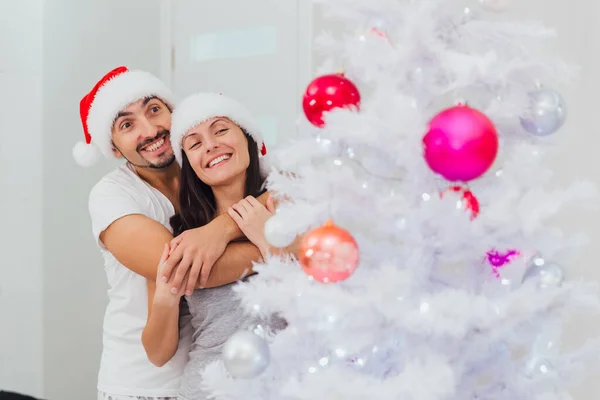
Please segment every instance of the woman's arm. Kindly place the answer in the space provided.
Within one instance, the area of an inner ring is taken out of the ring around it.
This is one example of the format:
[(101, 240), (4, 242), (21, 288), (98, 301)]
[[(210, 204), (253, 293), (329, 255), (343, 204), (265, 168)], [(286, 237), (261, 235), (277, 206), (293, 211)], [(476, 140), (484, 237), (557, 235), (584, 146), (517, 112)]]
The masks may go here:
[(229, 251), (223, 254), (217, 262), (222, 265), (229, 265), (229, 268), (217, 268), (212, 270), (205, 287), (208, 288), (222, 286), (224, 282), (234, 282), (244, 278), (255, 273), (253, 270), (253, 262), (260, 262), (262, 257), (261, 252), (253, 243), (247, 240), (231, 242), (228, 246)]
[(148, 358), (155, 366), (161, 367), (167, 363), (176, 353), (179, 341), (179, 310), (180, 312), (179, 300), (175, 304), (171, 304), (160, 302), (154, 302), (155, 295), (156, 284), (148, 279), (148, 317), (147, 322), (142, 334), (142, 342)]
[[(159, 278), (154, 283), (151, 279), (147, 281), (148, 293), (148, 317), (147, 322), (142, 334), (142, 342), (148, 358), (154, 365), (161, 367), (167, 363), (175, 354), (177, 350), (179, 342), (179, 327), (180, 301), (185, 289), (185, 280), (178, 293), (174, 294), (170, 291), (172, 285)], [(158, 274), (160, 274), (168, 254), (169, 245), (165, 245), (165, 249), (162, 256), (158, 269)]]

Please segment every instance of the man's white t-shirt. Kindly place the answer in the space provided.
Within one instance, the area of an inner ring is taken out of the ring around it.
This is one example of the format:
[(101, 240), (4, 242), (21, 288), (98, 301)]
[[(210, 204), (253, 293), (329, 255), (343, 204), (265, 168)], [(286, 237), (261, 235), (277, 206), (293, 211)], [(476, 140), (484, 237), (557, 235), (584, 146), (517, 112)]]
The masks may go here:
[(163, 367), (156, 367), (147, 358), (141, 339), (148, 313), (147, 282), (145, 278), (131, 271), (114, 258), (112, 254), (104, 247), (99, 238), (100, 234), (115, 221), (127, 215), (141, 214), (159, 222), (171, 231), (169, 220), (174, 213), (173, 205), (163, 194), (145, 182), (127, 164), (118, 168), (104, 177), (95, 185), (90, 194), (89, 205), (93, 233), (101, 250), (109, 285), (108, 295), (109, 301), (104, 318), (103, 339), (103, 349), (98, 380), (98, 390), (104, 392), (117, 395), (163, 397), (177, 396), (183, 371), (188, 360), (192, 331), (189, 314), (180, 318), (180, 338), (178, 350), (173, 358)]

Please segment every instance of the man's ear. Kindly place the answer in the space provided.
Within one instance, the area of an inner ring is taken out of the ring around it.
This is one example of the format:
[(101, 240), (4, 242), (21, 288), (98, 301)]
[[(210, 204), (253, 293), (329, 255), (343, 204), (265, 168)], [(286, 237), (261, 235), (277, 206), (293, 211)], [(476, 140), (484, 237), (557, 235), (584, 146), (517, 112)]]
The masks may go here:
[(112, 149), (113, 155), (117, 158), (122, 158), (123, 156), (121, 152), (117, 149), (113, 141), (112, 145)]

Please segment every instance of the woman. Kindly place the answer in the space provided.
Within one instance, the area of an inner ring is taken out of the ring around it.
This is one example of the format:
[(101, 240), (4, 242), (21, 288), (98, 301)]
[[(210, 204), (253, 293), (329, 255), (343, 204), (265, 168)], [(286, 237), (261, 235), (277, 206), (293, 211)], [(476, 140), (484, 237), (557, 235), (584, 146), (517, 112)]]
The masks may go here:
[[(264, 191), (265, 175), (261, 169), (266, 151), (256, 123), (245, 107), (226, 96), (214, 94), (197, 94), (187, 98), (177, 107), (172, 119), (171, 140), (177, 160), (181, 166), (180, 201), (180, 213), (171, 220), (175, 236), (186, 230), (205, 225), (221, 213), (230, 213), (247, 238), (259, 248), (264, 258), (272, 250), (264, 236), (264, 224), (274, 211), (273, 203), (270, 198), (265, 207), (255, 199)], [(193, 341), (189, 362), (184, 373), (179, 399), (188, 400), (200, 400), (206, 398), (200, 377), (202, 370), (210, 363), (220, 358), (222, 345), (235, 332), (264, 322), (246, 315), (233, 290), (233, 285), (215, 288), (197, 290), (191, 295), (186, 297), (192, 319)], [(158, 279), (154, 303), (151, 308), (145, 334), (144, 346), (151, 361), (159, 365), (167, 361), (174, 354), (177, 347), (177, 306), (182, 293), (172, 294), (169, 285)], [(283, 328), (283, 321), (273, 321), (272, 329)], [(166, 259), (169, 249), (166, 245), (163, 255), (162, 262)], [(262, 143), (260, 155), (258, 143)]]

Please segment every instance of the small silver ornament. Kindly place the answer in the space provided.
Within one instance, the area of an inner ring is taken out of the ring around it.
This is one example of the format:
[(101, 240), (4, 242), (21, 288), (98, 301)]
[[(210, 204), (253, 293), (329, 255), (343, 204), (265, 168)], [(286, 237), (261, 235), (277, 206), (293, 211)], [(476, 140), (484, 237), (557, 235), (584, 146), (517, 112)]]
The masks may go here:
[(488, 11), (497, 12), (501, 12), (505, 11), (509, 8), (511, 1), (512, 0), (479, 0), (480, 5), (481, 3), (482, 8)]
[(564, 123), (566, 119), (566, 106), (562, 97), (557, 91), (547, 88), (542, 88), (530, 93), (530, 107), (526, 114), (521, 119), (521, 124), (525, 130), (537, 136), (547, 136), (556, 132)]
[(275, 214), (266, 221), (264, 229), (265, 237), (269, 244), (280, 249), (289, 245), (293, 242), (295, 238), (295, 234), (291, 234), (286, 231), (286, 227), (287, 223), (284, 218), (280, 215)]
[(553, 325), (546, 323), (540, 327), (540, 332), (537, 336), (532, 345), (532, 352), (539, 357), (553, 358), (559, 356), (561, 344), (561, 330), (559, 324)]
[(541, 256), (537, 254), (529, 261), (527, 269), (523, 277), (523, 282), (530, 280), (535, 280), (541, 288), (555, 287), (559, 287), (565, 279), (565, 273), (563, 268), (559, 264), (552, 262), (548, 262)]
[(528, 264), (528, 268), (536, 267), (540, 267), (544, 265), (546, 262), (544, 257), (540, 253), (536, 253), (529, 259)]
[(261, 374), (268, 367), (270, 360), (270, 352), (269, 347), (265, 340), (250, 331), (240, 331), (231, 336), (224, 345), (222, 353), (222, 357), (225, 367), (232, 376), (236, 378), (246, 378), (244, 379), (254, 378)]
[(556, 287), (560, 286), (563, 282), (565, 278), (565, 274), (563, 268), (559, 264), (553, 263), (548, 263), (541, 267), (539, 272), (540, 276), (539, 280), (540, 286), (544, 288), (549, 287)]
[(525, 367), (525, 373), (527, 377), (531, 378), (535, 378), (536, 376), (552, 374), (555, 370), (555, 369), (551, 362), (547, 359), (540, 357), (534, 357), (530, 359)]

